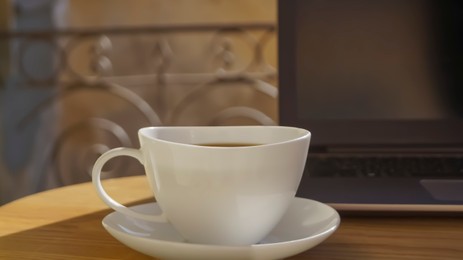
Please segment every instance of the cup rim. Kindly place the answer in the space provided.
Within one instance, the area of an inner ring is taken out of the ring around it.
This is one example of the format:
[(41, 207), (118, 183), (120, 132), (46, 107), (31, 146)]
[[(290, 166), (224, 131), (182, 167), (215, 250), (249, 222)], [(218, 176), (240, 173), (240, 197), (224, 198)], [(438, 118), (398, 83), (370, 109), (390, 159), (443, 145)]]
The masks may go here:
[[(140, 128), (138, 131), (139, 135), (144, 137), (150, 140), (154, 140), (158, 142), (167, 144), (205, 149), (254, 149), (258, 147), (266, 147), (278, 145), (295, 142), (299, 141), (304, 139), (311, 138), (311, 132), (308, 130), (303, 128), (288, 126), (269, 126), (252, 125), (248, 126), (152, 126)], [(218, 128), (227, 129), (264, 129), (262, 128), (270, 129), (272, 128), (277, 129), (281, 129), (294, 130), (301, 131), (301, 134), (297, 137), (289, 139), (282, 141), (273, 142), (250, 146), (227, 146), (229, 147), (221, 146), (203, 146), (195, 144), (180, 142), (173, 141), (162, 139), (157, 138), (149, 135), (145, 132), (151, 131), (157, 129), (169, 130), (170, 129), (220, 129)]]

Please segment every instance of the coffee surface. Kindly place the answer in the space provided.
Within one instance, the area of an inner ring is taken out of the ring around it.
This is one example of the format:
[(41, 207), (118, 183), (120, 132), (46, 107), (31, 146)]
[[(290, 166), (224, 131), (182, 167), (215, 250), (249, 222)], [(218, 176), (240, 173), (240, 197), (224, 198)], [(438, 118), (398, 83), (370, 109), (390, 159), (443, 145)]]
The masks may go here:
[(199, 146), (217, 147), (242, 147), (257, 146), (262, 144), (250, 143), (204, 143), (200, 144), (195, 144)]

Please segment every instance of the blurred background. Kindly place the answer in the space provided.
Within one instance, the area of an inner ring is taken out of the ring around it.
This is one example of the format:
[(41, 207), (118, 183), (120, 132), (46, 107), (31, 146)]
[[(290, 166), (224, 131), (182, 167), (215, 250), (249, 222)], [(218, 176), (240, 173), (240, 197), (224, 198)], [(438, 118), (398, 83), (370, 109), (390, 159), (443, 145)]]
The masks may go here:
[[(277, 73), (276, 0), (109, 0), (89, 1), (67, 0), (0, 0), (0, 205), (29, 194), (52, 188), (91, 180), (89, 174), (94, 161), (102, 153), (117, 146), (138, 147), (137, 129), (144, 126), (163, 125), (272, 125), (277, 123)], [(105, 170), (106, 177), (128, 176), (143, 173), (141, 166), (132, 160), (122, 158), (110, 163)]]

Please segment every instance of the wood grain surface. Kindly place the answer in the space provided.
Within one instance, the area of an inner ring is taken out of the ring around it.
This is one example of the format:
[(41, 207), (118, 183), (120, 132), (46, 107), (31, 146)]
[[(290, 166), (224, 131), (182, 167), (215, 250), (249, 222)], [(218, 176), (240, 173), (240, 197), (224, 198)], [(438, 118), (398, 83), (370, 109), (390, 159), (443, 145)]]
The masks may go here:
[[(110, 236), (101, 225), (102, 218), (112, 211), (99, 200), (90, 182), (52, 190), (23, 198), (0, 207), (0, 259), (152, 259), (125, 246)], [(342, 217), (341, 226), (334, 234), (323, 243), (312, 249), (289, 259), (353, 259), (357, 260), (368, 259), (463, 259), (463, 219), (446, 217)], [(133, 205), (153, 201), (144, 176), (105, 180), (104, 186), (111, 195), (126, 205)]]

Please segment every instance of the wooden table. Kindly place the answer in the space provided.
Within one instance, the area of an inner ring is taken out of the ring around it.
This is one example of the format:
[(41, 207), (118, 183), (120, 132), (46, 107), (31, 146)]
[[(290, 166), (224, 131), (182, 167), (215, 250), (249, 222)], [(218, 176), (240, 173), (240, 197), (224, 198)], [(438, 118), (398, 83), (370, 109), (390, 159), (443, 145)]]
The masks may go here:
[[(98, 198), (90, 182), (51, 190), (20, 199), (0, 207), (0, 259), (152, 259), (123, 245), (109, 235), (101, 225), (102, 218), (112, 211)], [(323, 243), (312, 249), (290, 259), (442, 259), (463, 259), (463, 218), (432, 217), (343, 217), (339, 229)], [(128, 205), (148, 202), (151, 195), (144, 175), (103, 181), (107, 191), (118, 200)]]

